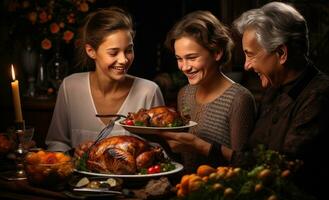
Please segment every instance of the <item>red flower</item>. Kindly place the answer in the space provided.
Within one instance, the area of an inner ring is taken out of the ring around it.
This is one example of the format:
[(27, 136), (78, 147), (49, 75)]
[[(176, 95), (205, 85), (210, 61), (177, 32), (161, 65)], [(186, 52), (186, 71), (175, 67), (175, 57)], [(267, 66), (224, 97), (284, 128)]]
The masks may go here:
[[(37, 42), (41, 44), (41, 48), (47, 50), (52, 48), (53, 44), (60, 42), (70, 43), (74, 41), (76, 35), (81, 21), (91, 9), (90, 5), (96, 2), (96, 0), (9, 0), (7, 9), (12, 15), (13, 24), (18, 22), (23, 17), (27, 19), (28, 24), (23, 26), (13, 26), (18, 28), (13, 31), (25, 32), (33, 37)], [(21, 27), (27, 27), (27, 31), (21, 29)]]
[(59, 32), (60, 28), (58, 24), (56, 23), (51, 23), (50, 28), (51, 33), (55, 34)]
[(50, 40), (46, 38), (43, 40), (42, 39), (41, 45), (42, 49), (47, 50), (49, 50), (52, 46), (52, 44)]
[(40, 23), (46, 23), (48, 20), (48, 15), (47, 14), (44, 10), (40, 12), (39, 15)]
[(64, 39), (66, 43), (68, 43), (73, 39), (74, 33), (71, 31), (68, 30), (64, 32), (63, 37), (63, 41)]

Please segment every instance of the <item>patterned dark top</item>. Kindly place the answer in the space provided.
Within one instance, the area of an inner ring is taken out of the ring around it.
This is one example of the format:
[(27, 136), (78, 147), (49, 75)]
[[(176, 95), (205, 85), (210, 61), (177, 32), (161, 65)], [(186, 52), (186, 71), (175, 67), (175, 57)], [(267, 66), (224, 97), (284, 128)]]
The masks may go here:
[(321, 196), (321, 192), (326, 192), (325, 184), (320, 183), (319, 179), (329, 180), (328, 172), (329, 152), (328, 148), (329, 122), (329, 77), (318, 71), (314, 66), (309, 65), (306, 71), (296, 80), (278, 89), (271, 89), (266, 93), (261, 103), (255, 128), (250, 139), (251, 148), (259, 144), (264, 144), (270, 149), (278, 151), (292, 157), (304, 160), (304, 167), (301, 172), (296, 177), (298, 183), (314, 194)]
[(307, 145), (310, 142), (322, 131), (328, 131), (329, 119), (329, 77), (320, 72), (315, 68), (310, 66), (304, 74), (297, 80), (278, 89), (271, 89), (266, 92), (259, 108), (258, 117), (252, 136), (250, 140), (251, 146), (255, 146), (260, 143), (266, 145), (269, 149), (276, 150), (295, 157), (303, 157), (304, 152)]

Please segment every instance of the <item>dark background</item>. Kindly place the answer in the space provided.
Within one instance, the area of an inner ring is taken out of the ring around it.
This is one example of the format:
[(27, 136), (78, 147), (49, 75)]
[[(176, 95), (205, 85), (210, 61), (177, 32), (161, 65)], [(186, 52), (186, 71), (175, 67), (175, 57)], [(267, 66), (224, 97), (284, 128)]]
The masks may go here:
[[(166, 97), (167, 104), (174, 104), (176, 91), (185, 81), (184, 77), (179, 75), (174, 57), (165, 49), (163, 44), (166, 34), (176, 21), (187, 13), (196, 10), (209, 10), (219, 18), (225, 25), (230, 26), (233, 20), (243, 12), (249, 9), (258, 7), (269, 1), (263, 0), (150, 0), (97, 0), (97, 7), (106, 7), (114, 5), (122, 7), (131, 13), (135, 23), (136, 32), (135, 43), (135, 61), (129, 73), (138, 76), (152, 80), (156, 77), (161, 76), (166, 73), (172, 80), (174, 76), (175, 81), (171, 83), (174, 89), (169, 91), (160, 84)], [(329, 55), (329, 3), (325, 0), (290, 0), (301, 12), (308, 21), (310, 32), (311, 50), (310, 55), (317, 66), (323, 71), (327, 73), (329, 72), (326, 61)], [(0, 105), (1, 115), (0, 132), (4, 131), (13, 124), (14, 117), (10, 87), (11, 76), (10, 73), (10, 64), (17, 61), (17, 55), (18, 44), (10, 38), (9, 22), (6, 5), (9, 0), (3, 0), (0, 6), (1, 19), (0, 24)], [(36, 126), (44, 126), (38, 131), (45, 135), (50, 120), (54, 103), (54, 100), (46, 101), (33, 100), (25, 98), (22, 94), (26, 91), (26, 78), (22, 70), (18, 66), (17, 73), (20, 83), (23, 108), (23, 114), (26, 121), (34, 122)], [(238, 73), (241, 77), (236, 80), (252, 91), (258, 101), (261, 94), (257, 79), (254, 75), (243, 70), (244, 58), (241, 48), (240, 42), (240, 38), (234, 36), (236, 43), (231, 68), (228, 72)], [(72, 55), (68, 55), (70, 62), (72, 59)]]

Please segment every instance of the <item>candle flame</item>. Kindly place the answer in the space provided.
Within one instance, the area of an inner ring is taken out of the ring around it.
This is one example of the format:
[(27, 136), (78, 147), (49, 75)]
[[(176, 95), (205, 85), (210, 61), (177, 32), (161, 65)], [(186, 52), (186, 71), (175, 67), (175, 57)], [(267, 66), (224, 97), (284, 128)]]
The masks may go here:
[(12, 63), (11, 68), (11, 72), (13, 81), (15, 81), (15, 71)]

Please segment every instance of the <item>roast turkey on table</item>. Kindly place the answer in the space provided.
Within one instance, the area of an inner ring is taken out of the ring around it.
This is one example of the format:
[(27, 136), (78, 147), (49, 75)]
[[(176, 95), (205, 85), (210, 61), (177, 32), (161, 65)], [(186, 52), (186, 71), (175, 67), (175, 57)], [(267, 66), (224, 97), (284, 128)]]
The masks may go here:
[(132, 120), (134, 121), (134, 125), (146, 126), (161, 127), (172, 127), (186, 125), (189, 120), (189, 116), (184, 116), (179, 113), (173, 108), (165, 106), (159, 106), (148, 109), (141, 108), (138, 112), (135, 113), (129, 112), (126, 120)]
[(113, 136), (102, 140), (91, 148), (88, 155), (87, 168), (92, 171), (102, 173), (125, 174), (135, 174), (138, 170), (142, 168), (146, 168), (164, 159), (163, 150), (159, 147), (155, 147), (151, 145), (146, 141), (134, 136), (126, 136)]

